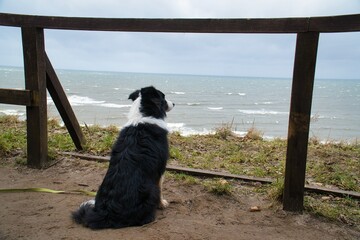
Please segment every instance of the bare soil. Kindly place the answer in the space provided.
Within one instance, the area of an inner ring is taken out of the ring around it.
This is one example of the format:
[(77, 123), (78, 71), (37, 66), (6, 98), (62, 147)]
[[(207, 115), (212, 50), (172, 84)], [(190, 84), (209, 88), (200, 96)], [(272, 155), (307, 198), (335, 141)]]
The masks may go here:
[[(230, 196), (218, 196), (208, 192), (200, 185), (189, 185), (176, 179), (169, 178), (164, 181), (164, 196), (171, 204), (166, 210), (159, 210), (156, 221), (145, 226), (120, 229), (113, 229), (94, 231), (78, 225), (71, 220), (70, 215), (82, 202), (92, 198), (81, 194), (58, 194), (27, 192), (17, 193), (0, 193), (0, 239), (109, 239), (255, 239), (323, 239), (360, 239), (360, 233), (357, 229), (307, 214), (295, 214), (282, 211), (280, 207), (274, 207), (271, 201), (267, 199), (265, 194), (252, 192), (249, 186), (247, 194), (238, 194)], [(59, 190), (65, 190), (82, 189), (92, 191), (96, 191), (106, 171), (105, 167), (100, 164), (76, 159), (66, 158), (46, 170), (37, 170), (18, 165), (4, 164), (0, 167), (0, 188), (18, 188), (41, 187)], [(261, 211), (249, 211), (252, 206), (258, 206)]]

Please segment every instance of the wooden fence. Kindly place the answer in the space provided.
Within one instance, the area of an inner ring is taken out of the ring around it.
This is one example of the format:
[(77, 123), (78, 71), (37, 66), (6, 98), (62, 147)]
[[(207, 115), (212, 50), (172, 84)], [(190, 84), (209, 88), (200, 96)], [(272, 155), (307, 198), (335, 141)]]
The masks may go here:
[(27, 157), (29, 166), (40, 168), (46, 164), (48, 152), (47, 131), (47, 110), (46, 89), (48, 90), (77, 148), (81, 150), (85, 141), (77, 120), (48, 57), (45, 51), (44, 42), (44, 29), (54, 29), (100, 31), (154, 32), (185, 33), (289, 33), (297, 34), (296, 48), (293, 75), (288, 132), (283, 209), (290, 211), (303, 211), (304, 190), (306, 163), (312, 98), (319, 34), (326, 32), (349, 32), (360, 31), (360, 14), (340, 16), (299, 18), (263, 19), (130, 19), (108, 18), (80, 18), (20, 15), (0, 13), (0, 25), (21, 28), (23, 46), (25, 81), (25, 90), (0, 89), (0, 103), (23, 105), (26, 106), (27, 121)]

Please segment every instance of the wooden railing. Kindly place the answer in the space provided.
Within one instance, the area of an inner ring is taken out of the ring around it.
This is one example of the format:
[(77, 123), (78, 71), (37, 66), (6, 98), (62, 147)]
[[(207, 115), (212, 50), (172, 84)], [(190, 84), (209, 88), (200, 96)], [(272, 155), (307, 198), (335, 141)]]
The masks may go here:
[(129, 19), (107, 18), (80, 18), (20, 15), (0, 13), (0, 25), (7, 26), (20, 27), (22, 31), (25, 79), (25, 90), (0, 89), (0, 103), (25, 105), (27, 110), (27, 151), (28, 165), (39, 168), (44, 166), (47, 161), (47, 113), (46, 88), (52, 97), (77, 148), (81, 150), (85, 141), (79, 125), (50, 61), (46, 54), (44, 44), (44, 29), (86, 30), (91, 31), (117, 31), (140, 32), (227, 33), (292, 33), (297, 34), (296, 49), (293, 76), (288, 132), (283, 209), (290, 211), (303, 211), (305, 174), (312, 98), (319, 34), (325, 32), (347, 32), (360, 31), (360, 14), (340, 16), (299, 18), (263, 19)]

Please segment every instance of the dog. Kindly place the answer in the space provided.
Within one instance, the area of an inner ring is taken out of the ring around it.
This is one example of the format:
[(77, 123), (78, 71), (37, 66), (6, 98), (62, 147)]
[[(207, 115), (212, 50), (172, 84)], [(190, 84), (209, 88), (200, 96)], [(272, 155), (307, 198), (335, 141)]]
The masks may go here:
[(169, 148), (167, 136), (168, 132), (167, 126), (164, 120), (166, 116), (166, 112), (170, 111), (175, 105), (171, 102), (166, 100), (164, 94), (152, 86), (141, 89), (131, 93), (129, 97), (133, 102), (128, 116), (129, 120), (122, 129), (112, 149), (109, 167), (101, 185), (98, 190), (95, 199), (82, 203), (77, 211), (72, 213), (72, 217), (75, 222), (91, 229), (120, 228), (132, 226), (140, 226), (154, 221), (157, 208), (164, 208), (168, 206), (168, 202), (162, 197), (162, 188), (163, 176), (169, 155)]

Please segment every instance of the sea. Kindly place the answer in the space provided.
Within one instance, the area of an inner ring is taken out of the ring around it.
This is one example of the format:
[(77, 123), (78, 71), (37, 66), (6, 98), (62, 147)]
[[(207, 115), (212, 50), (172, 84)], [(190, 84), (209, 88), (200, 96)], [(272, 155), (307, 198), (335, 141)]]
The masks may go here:
[[(175, 108), (167, 114), (166, 120), (171, 131), (175, 131), (186, 136), (196, 134), (210, 134), (222, 127), (229, 126), (236, 134), (245, 135), (249, 129), (254, 128), (261, 132), (265, 139), (283, 138), (287, 137), (290, 104), (291, 86), (292, 82), (291, 78), (241, 77), (170, 74), (137, 73), (68, 70), (56, 70), (58, 76), (78, 120), (81, 125), (98, 125), (105, 126), (114, 125), (120, 128), (127, 122), (127, 115), (132, 102), (127, 97), (135, 90), (152, 85), (162, 91), (168, 99), (176, 104)], [(310, 128), (310, 136), (323, 141), (357, 141), (360, 137), (360, 79), (315, 79)], [(23, 68), (13, 67), (0, 67), (0, 88), (25, 89)], [(0, 104), (0, 115), (15, 115), (22, 119), (26, 119), (26, 108), (22, 106)], [(50, 96), (47, 99), (49, 117), (61, 119)]]

